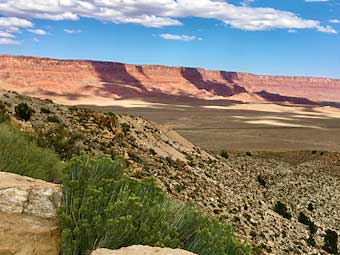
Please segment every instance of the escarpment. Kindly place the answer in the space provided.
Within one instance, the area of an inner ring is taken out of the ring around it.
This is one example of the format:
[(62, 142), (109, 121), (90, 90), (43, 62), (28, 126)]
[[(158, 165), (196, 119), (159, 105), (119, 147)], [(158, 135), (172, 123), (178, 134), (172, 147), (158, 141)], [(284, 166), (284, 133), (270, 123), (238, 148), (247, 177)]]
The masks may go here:
[(253, 74), (222, 71), (211, 71), (200, 68), (171, 67), (156, 65), (135, 65), (111, 62), (102, 62), (82, 60), (60, 60), (31, 57), (22, 57), (4, 55), (0, 57), (0, 88), (17, 91), (25, 94), (58, 100), (61, 97), (66, 97), (70, 101), (81, 98), (88, 98), (91, 104), (90, 98), (97, 97), (112, 99), (141, 98), (146, 99), (156, 97), (159, 102), (166, 100), (174, 100), (179, 97), (185, 100), (202, 99), (229, 99), (244, 102), (284, 102), (296, 104), (314, 104), (331, 105), (340, 102), (340, 80), (323, 78), (257, 75)]

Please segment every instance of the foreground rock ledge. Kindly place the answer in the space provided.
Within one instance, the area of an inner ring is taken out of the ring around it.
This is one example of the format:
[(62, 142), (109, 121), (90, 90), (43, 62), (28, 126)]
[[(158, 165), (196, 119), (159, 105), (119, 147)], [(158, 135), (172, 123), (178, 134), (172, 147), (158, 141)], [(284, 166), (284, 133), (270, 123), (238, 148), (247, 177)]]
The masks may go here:
[(61, 200), (61, 189), (59, 185), (54, 184), (43, 181), (21, 176), (15, 174), (0, 172), (0, 254), (10, 254), (25, 255), (29, 254), (40, 255), (58, 255), (60, 251), (60, 232), (57, 220), (57, 209)]
[(196, 254), (190, 252), (178, 249), (162, 248), (152, 247), (148, 246), (134, 245), (136, 246), (125, 247), (127, 248), (122, 248), (118, 250), (100, 249), (97, 250), (91, 253), (93, 254), (90, 255), (194, 255)]

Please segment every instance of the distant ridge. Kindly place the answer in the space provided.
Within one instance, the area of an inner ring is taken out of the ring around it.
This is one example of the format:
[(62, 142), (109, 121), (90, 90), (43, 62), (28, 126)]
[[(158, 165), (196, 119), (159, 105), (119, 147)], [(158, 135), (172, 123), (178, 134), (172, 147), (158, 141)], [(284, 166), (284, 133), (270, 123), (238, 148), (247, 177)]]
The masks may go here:
[(190, 100), (196, 99), (201, 100), (222, 99), (235, 100), (246, 103), (259, 102), (263, 103), (274, 102), (298, 104), (325, 105), (337, 105), (340, 101), (340, 79), (288, 76), (258, 75), (247, 73), (220, 71), (212, 71), (201, 68), (171, 67), (159, 65), (137, 65), (111, 62), (84, 60), (58, 60), (54, 59), (22, 56), (0, 55), (0, 88), (19, 92), (40, 97), (57, 98), (66, 96), (71, 100), (79, 98), (103, 98), (118, 99), (139, 98), (144, 99), (157, 98), (160, 102), (165, 99), (169, 100), (178, 98)]

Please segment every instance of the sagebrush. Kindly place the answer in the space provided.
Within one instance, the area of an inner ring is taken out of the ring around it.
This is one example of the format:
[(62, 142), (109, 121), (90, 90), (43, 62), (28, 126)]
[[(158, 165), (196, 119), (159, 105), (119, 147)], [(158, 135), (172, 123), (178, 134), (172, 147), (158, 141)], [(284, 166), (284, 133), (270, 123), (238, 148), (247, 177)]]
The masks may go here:
[(64, 202), (59, 214), (62, 228), (62, 254), (73, 255), (87, 254), (92, 250), (102, 247), (115, 249), (136, 244), (175, 248), (182, 248), (203, 255), (217, 255), (250, 254), (250, 247), (236, 240), (231, 226), (220, 223), (217, 219), (208, 217), (204, 215), (193, 207), (169, 198), (158, 188), (152, 180), (136, 180), (124, 175), (125, 164), (123, 160), (119, 158), (112, 161), (111, 158), (102, 157), (95, 160), (86, 155), (82, 155), (71, 160), (66, 172), (63, 182), (64, 186)]

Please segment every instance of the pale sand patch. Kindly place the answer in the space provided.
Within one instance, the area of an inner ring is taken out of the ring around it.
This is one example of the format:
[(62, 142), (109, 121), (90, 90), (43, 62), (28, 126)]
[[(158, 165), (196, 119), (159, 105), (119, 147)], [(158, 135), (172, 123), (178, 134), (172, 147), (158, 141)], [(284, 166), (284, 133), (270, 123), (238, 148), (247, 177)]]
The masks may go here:
[[(169, 107), (169, 105), (161, 103), (152, 103), (137, 99), (124, 99), (124, 100), (99, 97), (90, 97), (78, 98), (70, 100), (67, 96), (60, 96), (56, 97), (48, 97), (58, 104), (69, 105), (92, 105), (105, 107), (110, 106), (116, 107), (131, 108), (144, 108), (157, 109), (162, 108)], [(189, 107), (191, 106), (181, 105), (174, 105), (177, 107), (184, 108)]]
[(269, 120), (253, 120), (245, 121), (246, 123), (251, 124), (255, 124), (259, 125), (259, 124), (272, 126), (289, 127), (307, 128), (320, 129), (324, 129), (322, 128), (317, 126), (309, 125), (296, 124), (284, 122), (277, 120), (273, 120), (267, 119)]
[[(293, 118), (283, 117), (275, 116), (260, 116), (256, 118), (260, 119), (271, 120), (284, 120), (291, 121), (295, 119)], [(237, 119), (249, 119), (249, 117), (245, 116), (230, 116)]]
[(300, 106), (290, 105), (264, 104), (259, 104), (253, 103), (255, 104), (236, 104), (228, 106), (203, 106), (204, 108), (211, 109), (239, 110), (255, 111), (260, 112), (284, 113), (290, 113), (294, 114), (299, 115), (310, 116), (315, 116), (335, 118), (340, 118), (340, 109), (332, 107), (326, 106)]

